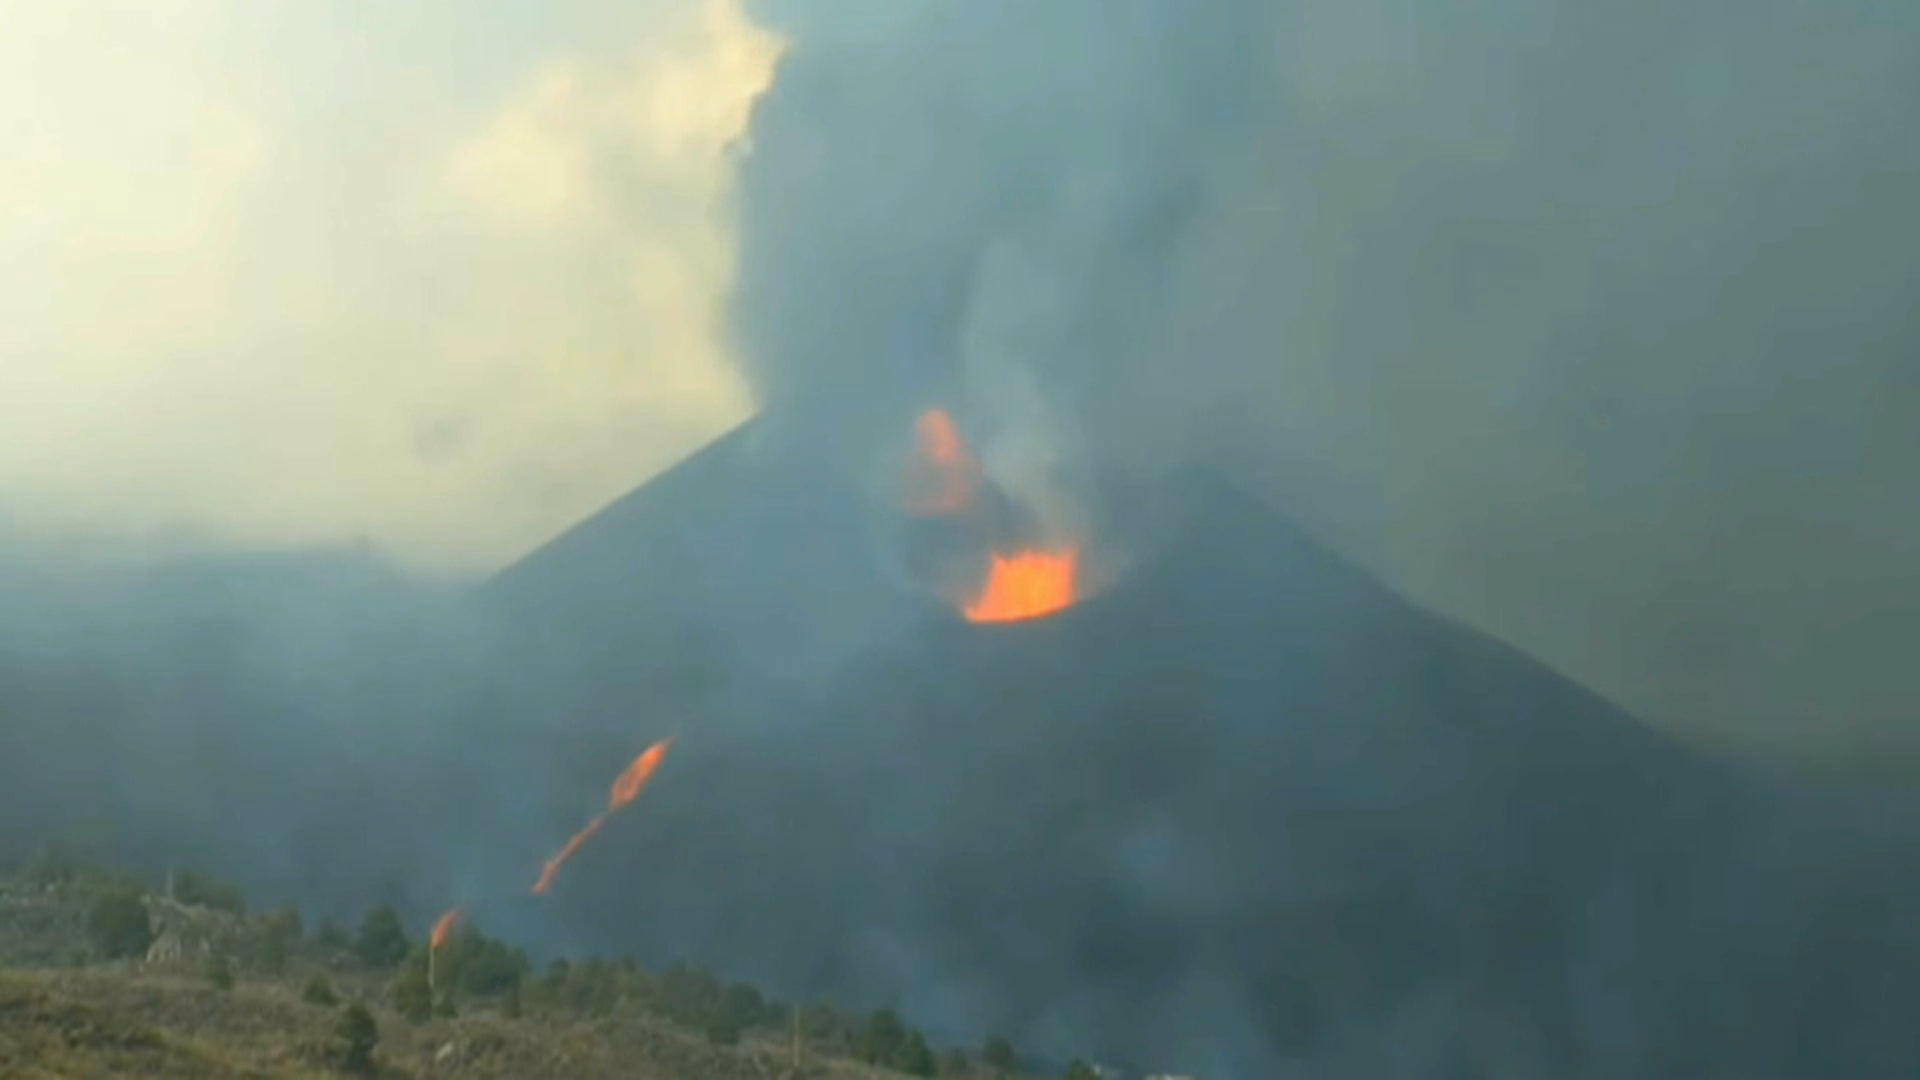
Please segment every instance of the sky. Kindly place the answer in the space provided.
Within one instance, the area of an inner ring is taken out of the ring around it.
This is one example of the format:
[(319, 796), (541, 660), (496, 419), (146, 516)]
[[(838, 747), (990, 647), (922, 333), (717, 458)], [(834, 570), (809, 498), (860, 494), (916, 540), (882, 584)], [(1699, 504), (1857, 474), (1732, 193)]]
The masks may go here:
[(7, 2), (0, 57), (0, 444), (0, 516), (28, 535), (146, 547), (366, 545), (412, 565), (464, 573), (499, 566), (743, 417), (749, 398), (727, 355), (718, 310), (730, 273), (728, 149), (770, 73), (779, 41), (748, 22), (732, 0), (652, 0), (639, 4), (270, 3), (200, 0), (158, 6), (108, 0)]
[(880, 0), (570, 0), (494, 4), (184, 1), (159, 9), (120, 0), (0, 0), (0, 539), (176, 550), (362, 546), (419, 569), (465, 576), (502, 566), (767, 403), (798, 395), (896, 423), (885, 388), (950, 398), (1009, 482), (1080, 456), (1131, 464), (1208, 456), (1418, 600), (1502, 636), (1667, 727), (1787, 755), (1816, 744), (1858, 762), (1920, 754), (1910, 656), (1920, 637), (1920, 500), (1912, 496), (1920, 390), (1911, 297), (1920, 286), (1919, 146), (1907, 133), (1917, 78), (1914, 19), (1878, 0), (1591, 7), (1482, 0), (1198, 4), (1106, 3), (901, 5)]

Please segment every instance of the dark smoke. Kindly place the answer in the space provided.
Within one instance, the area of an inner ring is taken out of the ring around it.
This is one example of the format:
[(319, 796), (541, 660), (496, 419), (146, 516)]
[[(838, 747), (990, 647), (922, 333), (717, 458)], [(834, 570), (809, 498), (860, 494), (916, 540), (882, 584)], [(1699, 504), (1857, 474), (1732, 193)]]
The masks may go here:
[(989, 444), (1004, 477), (1071, 488), (1090, 467), (1156, 471), (1181, 458), (1215, 459), (1265, 487), (1314, 529), (1428, 602), (1520, 643), (1671, 727), (1743, 749), (1851, 765), (1892, 755), (1911, 763), (1920, 693), (1900, 658), (1920, 640), (1920, 500), (1909, 499), (1920, 385), (1912, 296), (1920, 291), (1920, 145), (1907, 132), (1920, 83), (1912, 12), (1887, 3), (1532, 4), (1494, 0), (872, 3), (761, 2), (761, 13), (795, 42), (754, 116), (744, 186), (739, 332), (762, 399), (819, 419), (857, 468), (921, 401), (947, 400)]

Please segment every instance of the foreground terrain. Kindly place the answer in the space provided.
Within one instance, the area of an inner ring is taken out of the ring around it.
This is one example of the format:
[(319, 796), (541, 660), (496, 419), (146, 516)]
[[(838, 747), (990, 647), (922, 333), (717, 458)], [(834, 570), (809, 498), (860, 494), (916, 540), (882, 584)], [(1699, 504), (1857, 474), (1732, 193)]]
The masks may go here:
[[(325, 923), (309, 935), (296, 912), (249, 913), (237, 893), (186, 875), (155, 892), (107, 875), (41, 872), (0, 883), (0, 1080), (111, 1077), (173, 1078), (466, 1077), (658, 1080), (851, 1080), (912, 1075), (1015, 1076), (1010, 1046), (993, 1039), (976, 1054), (951, 1048), (939, 1054), (889, 1011), (849, 1019), (823, 1004), (796, 1007), (769, 1002), (757, 992), (687, 968), (651, 975), (631, 963), (559, 962), (534, 975), (522, 952), (464, 926), (433, 951), (434, 985), (428, 987), (428, 945), (409, 939), (390, 909), (375, 908), (354, 932)], [(1076, 1063), (1069, 1075), (1095, 1075)]]

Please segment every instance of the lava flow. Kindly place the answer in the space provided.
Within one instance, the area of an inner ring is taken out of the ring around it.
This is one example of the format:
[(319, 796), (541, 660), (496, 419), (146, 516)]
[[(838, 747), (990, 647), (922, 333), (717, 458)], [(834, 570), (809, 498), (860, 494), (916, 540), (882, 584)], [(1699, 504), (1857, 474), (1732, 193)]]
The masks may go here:
[(443, 913), (434, 924), (429, 935), (429, 949), (435, 951), (441, 948), (450, 932), (462, 917), (461, 909), (455, 908)]
[(963, 613), (969, 621), (981, 623), (1017, 621), (1039, 617), (1069, 607), (1075, 600), (1076, 553), (1070, 549), (1061, 551), (1024, 551), (1008, 555), (993, 555), (985, 584), (977, 597), (963, 607)]
[(601, 829), (612, 814), (634, 801), (664, 759), (674, 740), (669, 737), (649, 747), (634, 759), (612, 784), (606, 809), (570, 838), (557, 853), (543, 864), (540, 875), (530, 890), (533, 895), (543, 895), (548, 891), (559, 869), (568, 861)]

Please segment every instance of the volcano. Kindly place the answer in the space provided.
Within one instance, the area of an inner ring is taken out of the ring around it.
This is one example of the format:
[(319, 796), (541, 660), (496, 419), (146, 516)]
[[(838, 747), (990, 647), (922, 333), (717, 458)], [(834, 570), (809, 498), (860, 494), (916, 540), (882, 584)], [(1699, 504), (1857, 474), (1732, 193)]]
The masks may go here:
[[(1893, 885), (1916, 896), (1913, 862), (1853, 856), (1862, 846), (1771, 781), (1669, 741), (1586, 690), (1501, 643), (1414, 606), (1211, 473), (1180, 474), (1158, 488), (1153, 516), (1167, 527), (1130, 573), (1102, 593), (1041, 618), (982, 624), (925, 597), (885, 598), (884, 574), (863, 566), (848, 492), (716, 469), (725, 442), (509, 575), (524, 604), (538, 581), (568, 581), (601, 595), (654, 558), (646, 538), (670, 537), (675, 550), (753, 558), (792, 538), (767, 565), (705, 564), (701, 581), (753, 580), (763, 611), (742, 626), (803, 626), (825, 589), (886, 612), (885, 632), (837, 632), (838, 655), (807, 678), (713, 698), (638, 812), (617, 821), (550, 898), (550, 918), (657, 963), (688, 958), (789, 994), (889, 1005), (948, 1038), (998, 1030), (1042, 1051), (1085, 1052), (1215, 1079), (1282, 1076), (1310, 1062), (1317, 1076), (1912, 1076), (1920, 1045), (1905, 1019), (1920, 1002), (1920, 946), (1878, 897)], [(805, 530), (750, 539), (739, 523), (782, 513), (754, 500), (763, 491), (819, 493)], [(625, 604), (626, 626), (608, 621), (606, 604), (584, 635), (628, 642), (671, 636), (632, 628), (672, 614)], [(655, 711), (609, 684), (581, 692), (627, 717)], [(1817, 957), (1794, 944), (1825, 932)], [(706, 515), (676, 499), (699, 489)]]

